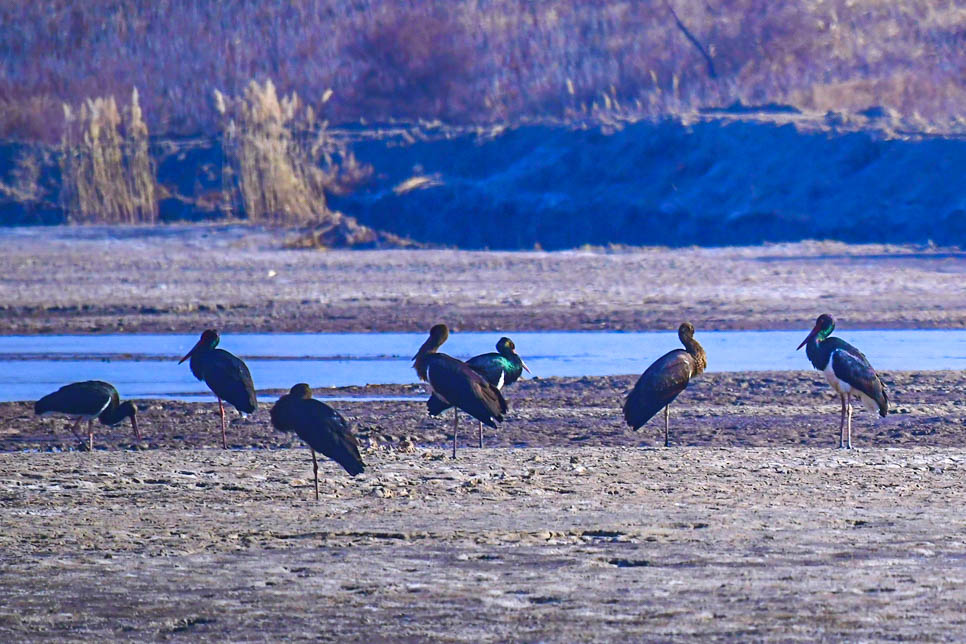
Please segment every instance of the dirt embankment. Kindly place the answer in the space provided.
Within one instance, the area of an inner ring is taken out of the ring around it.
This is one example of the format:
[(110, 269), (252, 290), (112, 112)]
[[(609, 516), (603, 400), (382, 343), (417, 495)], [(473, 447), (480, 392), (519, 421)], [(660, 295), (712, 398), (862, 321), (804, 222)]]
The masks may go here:
[(226, 331), (424, 331), (438, 321), (458, 330), (671, 330), (687, 318), (699, 329), (809, 329), (820, 312), (832, 312), (843, 328), (958, 328), (966, 324), (966, 295), (960, 285), (966, 268), (966, 254), (955, 251), (884, 245), (851, 246), (828, 241), (740, 248), (645, 248), (617, 252), (317, 251), (282, 251), (287, 234), (240, 226), (165, 226), (153, 228), (48, 228), (0, 229), (0, 333), (196, 332), (210, 326)]

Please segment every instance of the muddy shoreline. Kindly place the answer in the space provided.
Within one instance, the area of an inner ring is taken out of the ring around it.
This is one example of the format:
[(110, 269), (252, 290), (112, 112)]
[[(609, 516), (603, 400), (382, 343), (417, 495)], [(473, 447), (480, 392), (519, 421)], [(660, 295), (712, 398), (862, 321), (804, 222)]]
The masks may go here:
[[(696, 378), (672, 406), (671, 437), (674, 446), (705, 447), (826, 447), (838, 444), (839, 403), (822, 375), (816, 371), (709, 373)], [(656, 447), (663, 443), (663, 425), (657, 418), (635, 433), (623, 424), (619, 410), (637, 376), (525, 379), (505, 391), (511, 411), (498, 430), (486, 429), (486, 447)], [(890, 413), (884, 420), (856, 406), (853, 424), (853, 443), (861, 447), (966, 447), (966, 403), (956, 393), (966, 389), (966, 372), (956, 371), (881, 373), (890, 401)], [(316, 397), (393, 396), (418, 397), (419, 401), (339, 401), (330, 403), (353, 422), (364, 443), (393, 448), (406, 441), (423, 448), (448, 449), (452, 438), (452, 411), (434, 419), (426, 414), (424, 385), (373, 385), (362, 387), (317, 388)], [(216, 405), (213, 398), (208, 404), (161, 400), (137, 400), (143, 441), (137, 444), (127, 422), (111, 427), (95, 425), (95, 451), (106, 449), (188, 450), (215, 447), (221, 437)], [(0, 451), (79, 449), (65, 419), (34, 417), (31, 402), (0, 403)], [(261, 393), (261, 408), (244, 420), (231, 409), (228, 444), (236, 449), (274, 449), (300, 446), (297, 437), (272, 430), (267, 409), (282, 390)], [(477, 424), (464, 414), (460, 422), (460, 445), (477, 445)]]
[(966, 269), (966, 252), (926, 247), (807, 242), (750, 247), (599, 249), (553, 252), (493, 252), (448, 250), (296, 251), (282, 249), (293, 233), (240, 226), (196, 226), (122, 227), (65, 227), (0, 229), (0, 334), (153, 332), (193, 333), (210, 326), (227, 332), (422, 331), (443, 320), (454, 330), (668, 330), (688, 318), (700, 329), (808, 329), (819, 311), (833, 312), (843, 328), (961, 328), (966, 325), (966, 292), (959, 287)]

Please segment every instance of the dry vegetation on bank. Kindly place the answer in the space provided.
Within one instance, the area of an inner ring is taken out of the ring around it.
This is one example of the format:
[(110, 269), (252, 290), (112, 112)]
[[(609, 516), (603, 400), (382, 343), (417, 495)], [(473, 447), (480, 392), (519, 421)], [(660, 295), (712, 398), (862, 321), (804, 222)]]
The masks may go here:
[(808, 110), (859, 110), (879, 104), (907, 118), (953, 128), (959, 121), (966, 92), (961, 81), (966, 65), (966, 9), (942, 0), (884, 3), (875, 0), (781, 3), (760, 0), (729, 0), (714, 3), (613, 1), (598, 3), (507, 0), (409, 3), (332, 0), (219, 2), (170, 0), (135, 5), (99, 0), (83, 3), (1, 1), (0, 17), (0, 138), (59, 140), (63, 121), (62, 106), (98, 96), (126, 97), (137, 86), (151, 133), (166, 136), (217, 132), (221, 123), (212, 98), (215, 89), (239, 97), (252, 80), (272, 79), (283, 96), (296, 92), (316, 109), (331, 95), (327, 112), (333, 120), (438, 118), (453, 122), (494, 122), (532, 117), (581, 117), (600, 109), (659, 117), (741, 100), (744, 104), (787, 103)]

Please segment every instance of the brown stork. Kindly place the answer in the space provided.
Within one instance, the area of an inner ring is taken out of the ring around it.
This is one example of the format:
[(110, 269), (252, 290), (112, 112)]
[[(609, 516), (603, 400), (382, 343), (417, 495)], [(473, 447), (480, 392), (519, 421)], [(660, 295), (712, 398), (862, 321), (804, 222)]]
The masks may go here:
[(623, 413), (625, 421), (633, 430), (638, 429), (663, 408), (665, 424), (665, 447), (669, 447), (669, 405), (687, 386), (691, 378), (703, 372), (707, 366), (706, 354), (703, 348), (694, 338), (694, 326), (687, 321), (679, 326), (678, 336), (685, 349), (676, 349), (667, 353), (655, 361), (640, 377), (623, 405)]
[(445, 324), (436, 324), (430, 331), (429, 337), (413, 358), (415, 369), (420, 379), (428, 383), (433, 394), (427, 403), (430, 410), (434, 408), (433, 398), (435, 397), (445, 405), (454, 407), (453, 451), (451, 456), (456, 457), (458, 422), (458, 414), (461, 409), (489, 427), (496, 428), (496, 423), (501, 421), (508, 408), (506, 402), (499, 389), (491, 384), (482, 376), (463, 362), (437, 351), (446, 340), (449, 333)]
[[(491, 352), (478, 355), (466, 361), (467, 366), (477, 372), (492, 385), (501, 391), (506, 386), (514, 383), (520, 378), (524, 370), (531, 372), (520, 356), (516, 353), (515, 346), (512, 340), (506, 337), (501, 337), (496, 344), (497, 352)], [(433, 395), (427, 403), (430, 415), (436, 416), (451, 406)], [(479, 421), (479, 447), (483, 448), (483, 423)]]

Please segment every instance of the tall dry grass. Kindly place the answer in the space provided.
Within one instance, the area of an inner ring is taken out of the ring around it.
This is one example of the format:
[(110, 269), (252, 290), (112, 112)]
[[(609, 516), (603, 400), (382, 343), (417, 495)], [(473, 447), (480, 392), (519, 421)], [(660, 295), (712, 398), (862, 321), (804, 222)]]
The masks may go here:
[(335, 94), (325, 113), (334, 121), (435, 118), (464, 123), (552, 117), (583, 118), (607, 111), (654, 117), (740, 101), (747, 104), (788, 103), (809, 110), (860, 110), (877, 103), (912, 121), (919, 117), (936, 128), (961, 127), (966, 95), (966, 6), (946, 0), (887, 2), (880, 0), (723, 0), (712, 2), (674, 0), (585, 2), (581, 0), (427, 0), (418, 3), (383, 0), (162, 0), (140, 3), (0, 0), (0, 137), (59, 139), (60, 102), (76, 104), (88, 96), (120, 96), (139, 86), (152, 133), (163, 136), (216, 133), (222, 118), (212, 110), (210, 97), (216, 88), (233, 97), (243, 94), (250, 79), (272, 78), (280, 94), (298, 93), (307, 105), (318, 106), (330, 88)]
[(153, 223), (157, 221), (158, 211), (155, 165), (149, 152), (148, 132), (139, 103), (138, 91), (133, 89), (129, 106), (122, 111), (113, 96), (85, 100), (79, 107), (64, 106), (65, 125), (61, 148), (62, 203), (72, 223)]
[(226, 203), (234, 204), (237, 211), (251, 222), (278, 225), (312, 226), (334, 219), (337, 215), (327, 208), (325, 192), (339, 189), (342, 182), (361, 179), (368, 173), (353, 155), (328, 136), (325, 122), (318, 119), (312, 107), (302, 104), (295, 92), (280, 98), (272, 81), (251, 81), (240, 97), (230, 97), (215, 89), (215, 107), (223, 120), (223, 149), (228, 162), (223, 169), (223, 183), (226, 193)]

